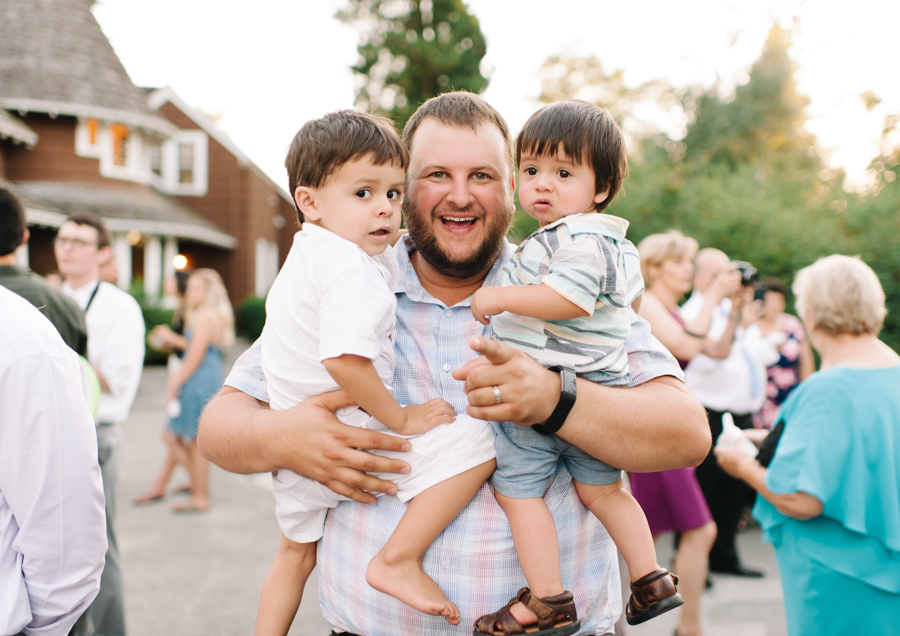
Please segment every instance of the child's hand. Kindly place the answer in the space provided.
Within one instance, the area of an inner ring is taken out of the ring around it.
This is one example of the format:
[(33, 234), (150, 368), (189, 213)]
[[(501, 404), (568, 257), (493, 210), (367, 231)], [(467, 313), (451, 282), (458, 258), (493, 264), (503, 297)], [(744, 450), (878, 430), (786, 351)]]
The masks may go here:
[(481, 287), (475, 293), (472, 298), (471, 305), (471, 310), (475, 319), (485, 325), (491, 324), (488, 316), (496, 315), (504, 311), (500, 304), (500, 293), (502, 288), (498, 287)]
[(414, 435), (424, 433), (441, 424), (453, 422), (456, 418), (456, 414), (452, 406), (442, 398), (436, 398), (420, 405), (411, 405), (404, 407), (403, 411), (407, 418), (405, 426), (401, 434), (406, 435)]

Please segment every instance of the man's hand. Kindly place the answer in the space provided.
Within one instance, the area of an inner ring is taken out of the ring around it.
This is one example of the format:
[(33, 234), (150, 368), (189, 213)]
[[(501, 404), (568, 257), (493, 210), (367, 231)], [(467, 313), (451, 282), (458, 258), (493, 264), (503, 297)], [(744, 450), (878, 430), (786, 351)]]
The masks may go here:
[(488, 287), (480, 287), (471, 298), (471, 310), (475, 319), (481, 323), (486, 325), (490, 324), (489, 316), (496, 315), (505, 311), (501, 306), (501, 301), (500, 297), (502, 288), (498, 287)]
[(417, 405), (409, 405), (403, 408), (406, 418), (406, 424), (403, 430), (398, 432), (404, 435), (418, 435), (429, 431), (439, 425), (455, 421), (456, 414), (451, 404), (440, 398), (435, 398), (423, 404)]
[(411, 468), (405, 462), (371, 454), (366, 450), (408, 451), (411, 445), (403, 438), (345, 425), (335, 417), (334, 410), (353, 404), (343, 391), (335, 391), (308, 399), (289, 410), (273, 411), (247, 394), (226, 385), (209, 404), (201, 416), (198, 441), (204, 456), (226, 470), (243, 474), (265, 472), (285, 468), (323, 484), (337, 493), (363, 503), (375, 503), (376, 498), (365, 490), (395, 494), (397, 485), (366, 473), (377, 472), (407, 474)]
[[(559, 375), (542, 367), (525, 354), (505, 344), (475, 336), (470, 339), (469, 346), (481, 355), (452, 373), (455, 379), (465, 381), (465, 391), (470, 405), (466, 410), (471, 417), (492, 421), (508, 421), (523, 426), (543, 423), (549, 418), (559, 400), (560, 392), (560, 382)], [(500, 392), (502, 403), (496, 404), (495, 385)]]

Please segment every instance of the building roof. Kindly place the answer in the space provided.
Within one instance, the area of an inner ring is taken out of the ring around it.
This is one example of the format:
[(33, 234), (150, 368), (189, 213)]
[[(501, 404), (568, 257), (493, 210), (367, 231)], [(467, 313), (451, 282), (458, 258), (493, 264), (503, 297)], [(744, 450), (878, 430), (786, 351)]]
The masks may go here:
[(169, 103), (173, 105), (198, 126), (202, 130), (221, 145), (238, 160), (239, 165), (248, 167), (282, 198), (293, 206), (294, 202), (289, 193), (277, 184), (254, 163), (249, 159), (224, 131), (219, 128), (203, 113), (191, 107), (169, 86), (159, 88), (142, 88), (148, 95), (147, 100), (148, 106), (158, 111), (164, 104)]
[(149, 188), (123, 188), (59, 182), (21, 182), (7, 185), (25, 201), (28, 224), (59, 227), (70, 214), (78, 212), (91, 212), (103, 218), (109, 230), (115, 232), (128, 232), (134, 230), (142, 233), (190, 240), (226, 249), (233, 249), (237, 244), (237, 239), (175, 200), (165, 196)]
[(36, 145), (39, 136), (23, 122), (0, 108), (0, 140), (8, 138), (13, 140), (14, 142), (24, 144), (30, 147)]
[(90, 117), (119, 122), (168, 135), (175, 131), (175, 127), (147, 106), (145, 93), (133, 84), (91, 11), (89, 0), (0, 0), (0, 107), (11, 111), (32, 112)]

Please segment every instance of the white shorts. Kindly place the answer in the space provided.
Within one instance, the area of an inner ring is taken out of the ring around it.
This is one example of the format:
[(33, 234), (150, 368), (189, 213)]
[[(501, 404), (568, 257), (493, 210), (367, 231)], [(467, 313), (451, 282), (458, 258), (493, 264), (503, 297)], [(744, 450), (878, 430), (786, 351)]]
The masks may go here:
[[(491, 423), (464, 415), (457, 415), (455, 422), (440, 425), (424, 434), (408, 437), (412, 447), (408, 452), (372, 450), (373, 454), (401, 460), (409, 464), (411, 469), (409, 474), (383, 473), (370, 473), (377, 477), (394, 482), (398, 488), (397, 497), (405, 503), (428, 488), (495, 458), (494, 431)], [(285, 536), (298, 543), (313, 543), (322, 537), (327, 511), (348, 498), (340, 495), (318, 482), (301, 476), (289, 470), (282, 469), (273, 473), (273, 488), (276, 504), (276, 514), (281, 529)], [(341, 415), (340, 419), (347, 424), (384, 431), (384, 427), (362, 411), (354, 409), (356, 414)]]

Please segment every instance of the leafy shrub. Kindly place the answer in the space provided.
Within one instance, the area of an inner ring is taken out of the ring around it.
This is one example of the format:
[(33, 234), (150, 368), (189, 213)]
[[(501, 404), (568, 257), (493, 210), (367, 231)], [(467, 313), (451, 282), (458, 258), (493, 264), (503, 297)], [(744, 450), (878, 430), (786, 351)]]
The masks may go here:
[(265, 322), (266, 317), (265, 306), (265, 297), (254, 297), (245, 298), (239, 306), (236, 323), (237, 334), (254, 342), (261, 335)]

